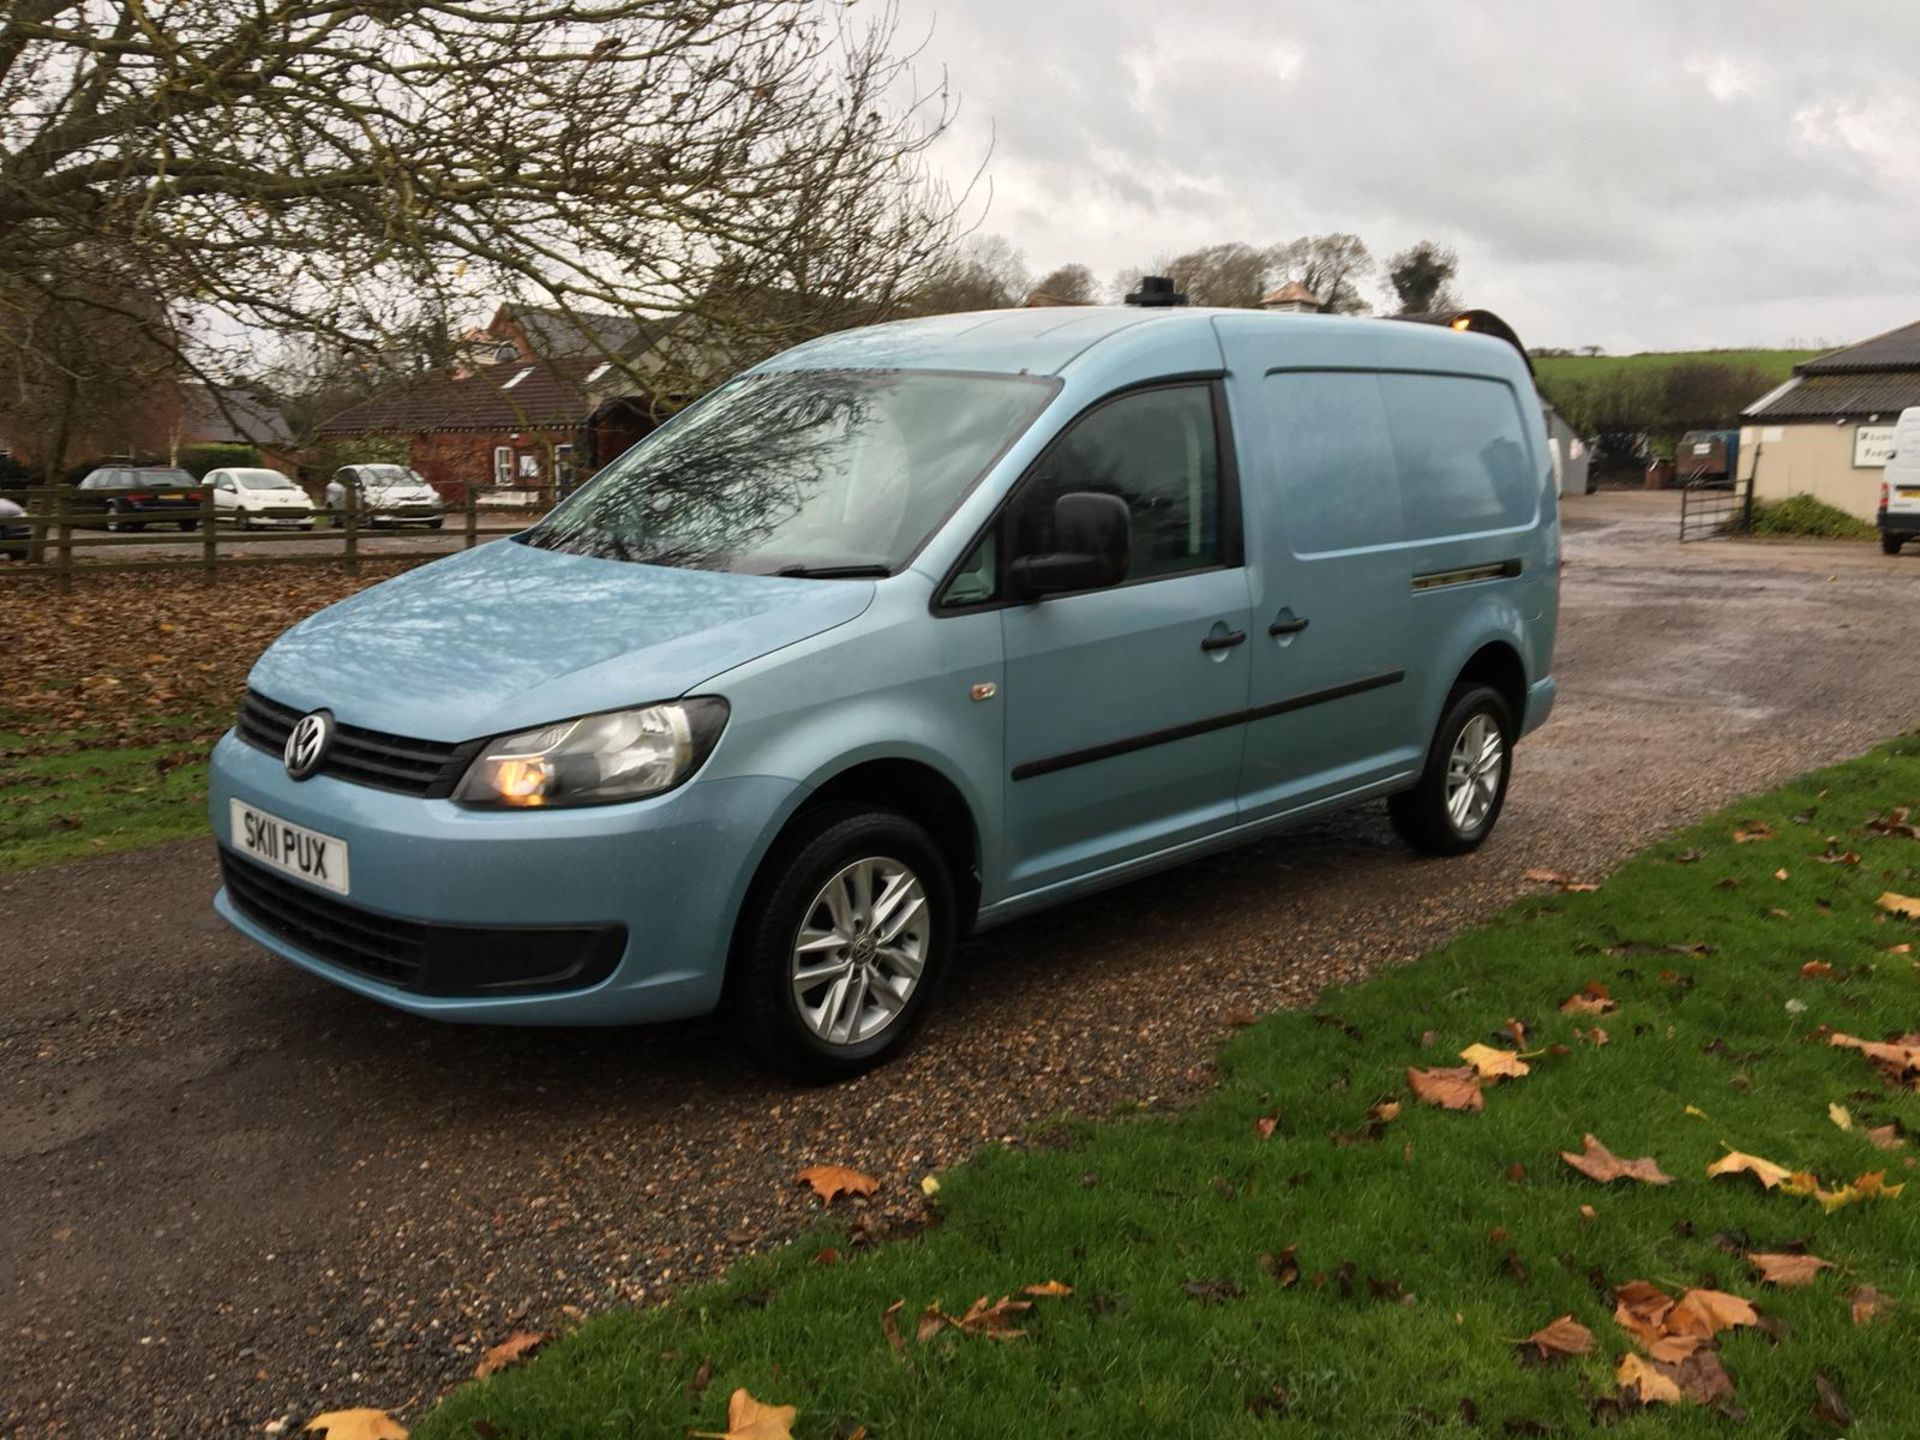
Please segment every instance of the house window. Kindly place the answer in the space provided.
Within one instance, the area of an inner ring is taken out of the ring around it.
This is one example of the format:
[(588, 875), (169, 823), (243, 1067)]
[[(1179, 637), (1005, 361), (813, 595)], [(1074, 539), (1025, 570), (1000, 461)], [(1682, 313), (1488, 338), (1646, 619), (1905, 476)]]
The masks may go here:
[(561, 443), (554, 448), (554, 483), (563, 489), (571, 488), (574, 477), (574, 462), (575, 446), (570, 443)]
[(493, 453), (493, 476), (495, 485), (502, 487), (510, 485), (513, 479), (513, 452), (510, 446), (495, 446)]
[(541, 482), (541, 459), (538, 451), (524, 450), (518, 454), (518, 469), (521, 480), (536, 485)]

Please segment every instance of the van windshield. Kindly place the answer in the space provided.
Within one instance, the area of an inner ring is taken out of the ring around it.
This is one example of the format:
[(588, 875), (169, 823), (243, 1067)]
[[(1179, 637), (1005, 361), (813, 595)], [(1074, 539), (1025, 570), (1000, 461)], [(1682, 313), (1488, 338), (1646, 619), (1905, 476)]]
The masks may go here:
[(796, 371), (745, 376), (729, 383), (621, 456), (522, 538), (529, 545), (616, 560), (766, 574), (888, 574), (905, 563), (993, 461), (1036, 417), (1054, 392), (1051, 383), (1026, 377), (907, 371)]

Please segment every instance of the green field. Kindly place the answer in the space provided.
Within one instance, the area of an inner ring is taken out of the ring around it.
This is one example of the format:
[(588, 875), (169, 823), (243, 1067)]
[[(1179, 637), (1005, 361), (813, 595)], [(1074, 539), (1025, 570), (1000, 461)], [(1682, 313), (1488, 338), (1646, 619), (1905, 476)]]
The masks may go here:
[(1608, 377), (1620, 370), (1643, 371), (1661, 370), (1685, 363), (1709, 363), (1738, 369), (1755, 368), (1775, 383), (1789, 378), (1794, 366), (1827, 351), (1773, 349), (1709, 350), (1685, 352), (1653, 352), (1616, 356), (1539, 358), (1533, 362), (1540, 386), (1550, 392), (1555, 384), (1585, 382)]

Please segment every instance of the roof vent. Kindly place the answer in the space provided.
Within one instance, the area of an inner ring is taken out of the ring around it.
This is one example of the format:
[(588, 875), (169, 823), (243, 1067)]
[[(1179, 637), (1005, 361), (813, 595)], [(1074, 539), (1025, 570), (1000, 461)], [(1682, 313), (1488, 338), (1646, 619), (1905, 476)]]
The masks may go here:
[(1125, 296), (1126, 305), (1148, 308), (1183, 306), (1187, 304), (1187, 295), (1174, 289), (1174, 280), (1164, 276), (1142, 276), (1139, 290)]

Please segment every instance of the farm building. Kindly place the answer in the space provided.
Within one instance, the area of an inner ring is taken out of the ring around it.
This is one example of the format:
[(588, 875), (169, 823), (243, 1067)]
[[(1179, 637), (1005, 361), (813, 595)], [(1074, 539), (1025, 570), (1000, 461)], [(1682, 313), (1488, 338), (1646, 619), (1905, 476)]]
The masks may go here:
[(1920, 321), (1798, 365), (1791, 379), (1750, 405), (1741, 416), (1739, 477), (1753, 480), (1755, 497), (1764, 502), (1804, 493), (1870, 522), (1875, 516), (1880, 486), (1900, 411), (1920, 404)]

